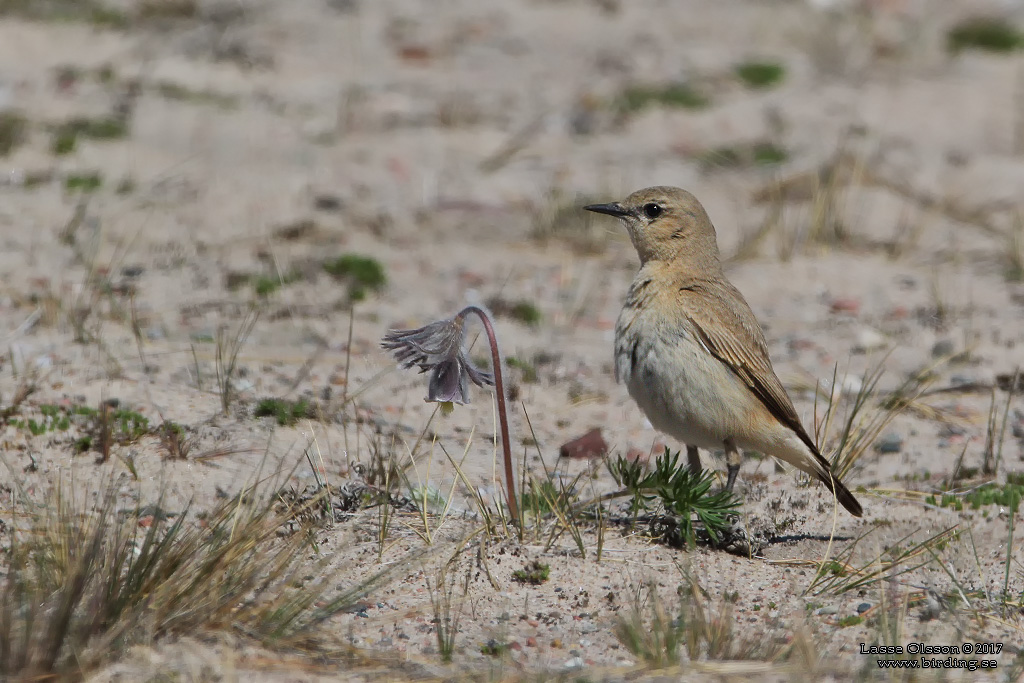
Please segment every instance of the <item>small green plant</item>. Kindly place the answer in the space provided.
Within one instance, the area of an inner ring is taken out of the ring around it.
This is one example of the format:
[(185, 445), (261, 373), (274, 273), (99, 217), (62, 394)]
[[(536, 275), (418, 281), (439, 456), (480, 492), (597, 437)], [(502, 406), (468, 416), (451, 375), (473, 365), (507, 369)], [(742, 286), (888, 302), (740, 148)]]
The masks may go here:
[(238, 357), (246, 341), (257, 323), (259, 316), (259, 308), (251, 307), (239, 323), (233, 335), (229, 335), (226, 326), (221, 326), (217, 331), (216, 340), (215, 371), (223, 412), (227, 415), (235, 394), (234, 377), (237, 369)]
[(628, 460), (621, 456), (609, 463), (609, 470), (615, 480), (631, 498), (631, 511), (634, 516), (642, 509), (648, 509), (656, 500), (666, 514), (675, 521), (679, 529), (679, 539), (691, 548), (696, 542), (694, 520), (700, 522), (711, 540), (717, 543), (730, 524), (729, 516), (740, 504), (739, 499), (726, 490), (711, 491), (714, 480), (714, 472), (692, 473), (689, 468), (679, 466), (679, 451), (673, 453), (667, 449), (657, 460), (654, 470), (648, 472), (641, 463)]
[(52, 0), (48, 1), (32, 0), (0, 0), (0, 15), (12, 15), (34, 20), (64, 22), (74, 21), (87, 22), (99, 28), (121, 29), (128, 25), (128, 18), (126, 14), (114, 8), (108, 6), (100, 0)]
[(785, 162), (788, 158), (788, 152), (783, 148), (769, 142), (756, 143), (753, 147), (753, 160), (756, 165), (772, 165)]
[(316, 414), (315, 406), (305, 399), (300, 399), (296, 401), (289, 401), (284, 399), (270, 398), (264, 398), (258, 402), (254, 411), (254, 417), (258, 418), (265, 417), (274, 417), (280, 426), (292, 426), (302, 419), (310, 419), (315, 418)]
[(23, 143), (27, 137), (28, 125), (27, 119), (20, 113), (13, 111), (2, 111), (0, 114), (0, 157), (6, 156)]
[(365, 298), (368, 290), (377, 291), (382, 289), (388, 283), (383, 265), (377, 260), (371, 257), (354, 254), (344, 254), (336, 259), (324, 263), (323, 267), (326, 272), (338, 281), (347, 283), (349, 296), (352, 301), (359, 301)]
[(156, 85), (157, 92), (164, 98), (188, 103), (209, 105), (224, 109), (232, 109), (238, 106), (238, 99), (230, 95), (204, 90), (195, 90), (180, 84), (167, 81), (163, 81)]
[[(453, 563), (450, 561), (442, 566), (433, 585), (427, 578), (427, 586), (433, 612), (434, 631), (441, 660), (447, 663), (452, 661), (455, 648), (455, 642), (461, 622), (463, 601), (459, 601), (458, 605), (454, 605), (455, 599), (456, 578), (453, 571)], [(471, 575), (468, 571), (462, 588), (463, 600), (468, 593)]]
[(764, 61), (753, 61), (737, 65), (735, 69), (736, 76), (748, 87), (757, 89), (770, 87), (776, 85), (782, 81), (785, 75), (785, 69), (780, 63)]
[(964, 20), (951, 28), (947, 34), (947, 49), (954, 54), (966, 49), (973, 49), (991, 52), (1008, 52), (1018, 49), (1024, 42), (1024, 37), (1019, 30), (1005, 19), (993, 17), (973, 17)]
[(523, 569), (513, 571), (512, 575), (512, 579), (520, 583), (535, 585), (539, 585), (545, 582), (549, 579), (550, 571), (550, 565), (543, 564), (536, 560), (534, 560), (525, 565)]
[(864, 618), (860, 615), (849, 615), (839, 618), (836, 624), (841, 628), (845, 628), (858, 625), (864, 622)]
[(507, 366), (519, 369), (522, 374), (522, 382), (529, 384), (538, 382), (539, 378), (538, 372), (535, 364), (517, 357), (509, 356), (505, 360)]
[(99, 172), (94, 171), (85, 173), (69, 174), (65, 179), (65, 189), (70, 192), (80, 191), (84, 193), (88, 193), (96, 191), (102, 186), (103, 182), (102, 177)]
[(198, 0), (143, 0), (138, 7), (137, 15), (140, 20), (145, 21), (184, 20), (196, 17), (199, 10)]
[(536, 305), (528, 301), (522, 300), (514, 303), (510, 311), (510, 317), (526, 325), (533, 327), (537, 326), (543, 317)]
[(290, 284), (300, 279), (301, 274), (296, 271), (292, 271), (284, 274), (264, 275), (251, 278), (253, 285), (254, 292), (260, 297), (266, 297), (275, 292), (283, 286)]
[(55, 405), (42, 405), (38, 408), (42, 416), (39, 420), (33, 418), (23, 419), (11, 419), (8, 423), (15, 427), (27, 430), (35, 437), (53, 431), (65, 431), (70, 428), (71, 422), (67, 414)]
[(55, 155), (67, 155), (76, 148), (78, 138), (85, 138), (104, 141), (120, 139), (126, 137), (129, 131), (127, 122), (119, 117), (107, 116), (108, 117), (88, 118), (80, 117), (69, 120), (55, 127), (52, 134), (51, 149)]
[(493, 297), (487, 300), (487, 305), (496, 317), (506, 317), (528, 326), (535, 327), (539, 325), (543, 316), (539, 309), (533, 302), (523, 299), (515, 301), (509, 301), (500, 297)]
[(63, 156), (72, 153), (75, 149), (77, 145), (77, 134), (72, 131), (65, 129), (60, 129), (54, 133), (51, 143), (51, 151), (58, 156)]
[(751, 144), (720, 147), (712, 149), (699, 155), (698, 160), (704, 170), (741, 168), (753, 166), (763, 166), (779, 164), (785, 162), (788, 158), (788, 153), (785, 149), (770, 142), (762, 141)]
[(927, 504), (959, 511), (964, 509), (965, 502), (972, 510), (977, 510), (985, 506), (996, 505), (1009, 508), (1012, 512), (1016, 512), (1024, 495), (1024, 484), (1008, 482), (1002, 485), (991, 483), (983, 484), (963, 494), (947, 493), (929, 496), (924, 500)]
[(677, 108), (696, 109), (708, 106), (711, 100), (688, 83), (673, 83), (665, 85), (637, 85), (629, 86), (619, 94), (614, 105), (617, 110), (624, 114), (632, 114), (652, 106), (661, 106), (669, 108)]
[(160, 441), (160, 445), (171, 459), (183, 460), (187, 458), (194, 445), (194, 441), (186, 435), (184, 427), (172, 421), (165, 421), (156, 429), (156, 433)]
[(510, 645), (507, 643), (493, 638), (480, 645), (480, 652), (485, 655), (492, 657), (500, 657), (504, 655), (510, 650)]

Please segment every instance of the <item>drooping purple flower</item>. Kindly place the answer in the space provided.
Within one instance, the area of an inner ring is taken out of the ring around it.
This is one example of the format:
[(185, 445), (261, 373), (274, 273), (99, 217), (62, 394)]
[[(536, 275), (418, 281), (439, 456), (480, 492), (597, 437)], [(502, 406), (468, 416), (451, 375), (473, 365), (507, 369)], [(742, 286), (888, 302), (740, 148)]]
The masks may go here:
[(418, 366), (421, 373), (431, 371), (426, 402), (468, 404), (470, 400), (467, 378), (479, 386), (494, 385), (494, 376), (475, 367), (464, 351), (465, 318), (461, 316), (456, 317), (431, 323), (418, 329), (389, 331), (382, 340), (382, 347), (392, 352), (401, 365), (406, 368)]

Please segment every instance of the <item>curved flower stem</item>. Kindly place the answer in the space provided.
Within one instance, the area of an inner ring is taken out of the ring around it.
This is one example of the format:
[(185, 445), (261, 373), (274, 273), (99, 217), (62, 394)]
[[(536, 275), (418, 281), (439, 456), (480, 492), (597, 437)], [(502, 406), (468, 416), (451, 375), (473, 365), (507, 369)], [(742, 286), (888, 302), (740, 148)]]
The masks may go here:
[(506, 486), (506, 496), (510, 515), (515, 524), (520, 525), (519, 511), (514, 481), (514, 472), (509, 434), (505, 393), (503, 384), (501, 360), (496, 337), (489, 315), (480, 307), (471, 304), (460, 311), (456, 317), (460, 319), (469, 313), (474, 313), (480, 320), (486, 332), (490, 346), (497, 398), (498, 413), (503, 449)]

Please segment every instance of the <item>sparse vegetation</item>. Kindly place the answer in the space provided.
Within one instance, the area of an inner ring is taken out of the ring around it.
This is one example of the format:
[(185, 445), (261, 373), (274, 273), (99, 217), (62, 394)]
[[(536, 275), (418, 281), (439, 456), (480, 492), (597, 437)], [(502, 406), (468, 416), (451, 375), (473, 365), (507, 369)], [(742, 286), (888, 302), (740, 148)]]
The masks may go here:
[(508, 356), (505, 360), (507, 366), (521, 370), (522, 382), (530, 384), (538, 382), (539, 378), (536, 364), (526, 361), (514, 356)]
[(388, 283), (383, 265), (377, 260), (371, 257), (355, 254), (344, 254), (336, 259), (326, 262), (323, 267), (326, 272), (338, 281), (347, 283), (350, 301), (360, 301), (364, 299), (369, 291), (379, 291)]
[(964, 20), (951, 28), (947, 35), (947, 46), (950, 52), (957, 53), (967, 49), (973, 49), (991, 52), (1009, 52), (1017, 49), (1024, 44), (1024, 35), (1006, 19), (995, 17), (973, 17)]
[(548, 580), (550, 573), (550, 566), (534, 560), (529, 563), (519, 570), (515, 570), (512, 574), (513, 579), (518, 582), (534, 585), (540, 585)]
[(65, 189), (70, 192), (80, 192), (87, 193), (94, 192), (102, 187), (103, 181), (102, 177), (99, 172), (94, 171), (90, 172), (69, 174), (65, 179)]
[[(676, 589), (679, 598), (676, 616), (670, 617), (654, 583), (638, 588), (629, 611), (616, 619), (615, 634), (619, 641), (632, 653), (652, 668), (677, 667), (685, 654), (690, 662), (702, 660), (739, 660), (772, 661), (781, 657), (786, 650), (770, 638), (752, 638), (740, 636), (734, 632), (733, 603), (723, 599), (716, 605), (710, 605), (705, 593), (694, 578), (684, 573), (684, 582)], [(644, 611), (651, 615), (644, 619)]]
[(753, 61), (740, 64), (734, 69), (738, 78), (748, 87), (757, 89), (775, 86), (783, 80), (785, 73), (783, 65), (777, 62), (759, 61)]
[(635, 85), (628, 87), (621, 92), (613, 105), (615, 109), (623, 114), (631, 114), (653, 106), (660, 106), (668, 108), (698, 109), (708, 106), (710, 102), (709, 98), (688, 83), (674, 83), (665, 85)]
[(0, 112), (0, 158), (7, 156), (23, 143), (27, 137), (28, 127), (28, 120), (18, 112), (9, 110)]
[(142, 507), (125, 516), (116, 514), (116, 487), (109, 487), (97, 510), (92, 504), (76, 504), (65, 489), (58, 488), (46, 508), (20, 510), (29, 521), (25, 530), (13, 529), (0, 607), (0, 676), (21, 679), (27, 677), (78, 678), (124, 650), (101, 645), (115, 641), (127, 647), (208, 629), (238, 630), (254, 641), (268, 646), (292, 647), (313, 641), (316, 626), (349, 606), (384, 575), (365, 576), (347, 590), (337, 590), (334, 572), (327, 572), (317, 581), (295, 581), (295, 572), (311, 545), (306, 534), (294, 533), (281, 540), (277, 530), (302, 511), (296, 506), (282, 506), (278, 498), (250, 488), (244, 498), (228, 501), (200, 518), (187, 508), (170, 521), (157, 513), (147, 527), (139, 525)]
[(316, 409), (311, 403), (304, 399), (293, 401), (275, 398), (264, 398), (259, 401), (254, 410), (254, 417), (258, 418), (265, 417), (274, 417), (280, 426), (292, 426), (302, 419), (314, 419), (316, 415)]
[(542, 201), (531, 208), (532, 227), (531, 234), (534, 239), (542, 243), (557, 240), (564, 243), (577, 252), (583, 254), (598, 254), (606, 251), (611, 233), (603, 222), (595, 221), (595, 214), (579, 209), (584, 205), (604, 201), (596, 197), (576, 195), (570, 195), (556, 188), (549, 191)]
[(960, 493), (948, 492), (929, 496), (924, 500), (928, 504), (959, 511), (963, 510), (965, 504), (972, 509), (977, 510), (985, 506), (996, 505), (1007, 508), (1013, 514), (1019, 509), (1021, 500), (1024, 496), (1024, 484), (1018, 478), (1012, 478), (1002, 485), (994, 483), (983, 484), (966, 492)]
[(52, 131), (51, 150), (55, 155), (66, 155), (76, 150), (78, 138), (106, 141), (121, 139), (128, 135), (129, 131), (127, 122), (117, 117), (112, 116), (93, 118), (75, 118), (54, 127)]
[(516, 321), (528, 326), (535, 327), (540, 323), (543, 317), (538, 307), (532, 302), (524, 299), (511, 301), (498, 297), (492, 297), (486, 301), (488, 307), (496, 317), (505, 317)]
[(99, 28), (124, 29), (129, 23), (129, 18), (125, 13), (98, 0), (0, 0), (0, 16), (15, 16), (32, 20), (61, 22), (76, 21), (89, 23)]
[(143, 0), (138, 7), (137, 15), (140, 20), (147, 21), (176, 20), (183, 20), (195, 18), (199, 10), (198, 0)]
[(156, 85), (156, 90), (163, 98), (200, 105), (207, 105), (222, 109), (235, 109), (238, 105), (238, 98), (231, 95), (208, 90), (198, 90), (190, 88), (181, 84), (168, 81), (162, 81)]
[(233, 334), (229, 335), (227, 327), (223, 325), (218, 328), (216, 339), (215, 371), (223, 413), (227, 415), (234, 399), (236, 390), (234, 385), (239, 355), (241, 350), (256, 324), (259, 317), (259, 308), (251, 307), (239, 323)]
[(701, 164), (705, 169), (722, 168), (734, 169), (755, 166), (763, 166), (779, 164), (785, 162), (788, 158), (788, 151), (770, 142), (757, 142), (749, 145), (719, 147), (704, 153), (699, 158)]

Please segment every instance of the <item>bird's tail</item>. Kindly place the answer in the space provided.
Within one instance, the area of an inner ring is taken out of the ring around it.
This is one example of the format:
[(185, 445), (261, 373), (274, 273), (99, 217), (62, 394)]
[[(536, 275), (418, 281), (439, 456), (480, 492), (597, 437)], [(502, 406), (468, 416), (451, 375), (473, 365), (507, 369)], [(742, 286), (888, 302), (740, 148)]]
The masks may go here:
[(855, 517), (862, 517), (863, 513), (861, 505), (849, 490), (831, 471), (831, 469), (826, 462), (822, 459), (825, 466), (825, 472), (815, 472), (815, 474), (834, 494), (841, 505)]
[(832, 471), (831, 466), (809, 439), (798, 441), (794, 438), (789, 444), (786, 450), (773, 453), (777, 456), (818, 479), (834, 494), (840, 504), (855, 517), (862, 517), (863, 513), (861, 505), (849, 490)]

